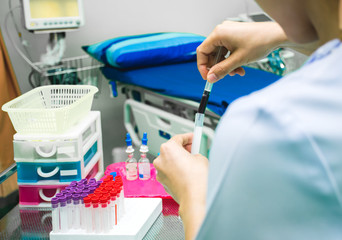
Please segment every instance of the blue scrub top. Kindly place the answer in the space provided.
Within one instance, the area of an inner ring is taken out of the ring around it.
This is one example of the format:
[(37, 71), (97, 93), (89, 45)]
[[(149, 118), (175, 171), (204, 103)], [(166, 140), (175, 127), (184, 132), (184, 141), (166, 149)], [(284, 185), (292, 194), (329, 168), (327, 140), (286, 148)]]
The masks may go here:
[(196, 239), (269, 240), (279, 239), (290, 240), (323, 240), (342, 239), (342, 63), (342, 43), (338, 40), (332, 40), (319, 48), (302, 68), (259, 91), (234, 101), (222, 118), (216, 132), (210, 155), (207, 206), (207, 213)]

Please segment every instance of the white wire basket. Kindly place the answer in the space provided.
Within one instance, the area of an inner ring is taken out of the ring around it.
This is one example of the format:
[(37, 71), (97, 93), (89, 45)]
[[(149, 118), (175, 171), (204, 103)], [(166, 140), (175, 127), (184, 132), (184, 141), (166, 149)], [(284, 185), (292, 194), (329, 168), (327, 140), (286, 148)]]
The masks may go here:
[(36, 88), (10, 101), (2, 106), (2, 110), (7, 112), (16, 131), (21, 134), (42, 134), (46, 135), (51, 134), (60, 134), (66, 131), (89, 113), (95, 93), (98, 92), (97, 87), (89, 85), (49, 85)]
[(87, 55), (82, 56), (62, 59), (61, 62), (53, 66), (46, 66), (43, 62), (30, 63), (32, 70), (29, 76), (29, 82), (32, 87), (36, 87), (48, 85), (55, 85), (59, 84), (64, 85), (92, 85), (97, 87), (101, 90), (101, 81), (103, 76), (99, 68), (105, 65), (104, 64), (91, 57)]

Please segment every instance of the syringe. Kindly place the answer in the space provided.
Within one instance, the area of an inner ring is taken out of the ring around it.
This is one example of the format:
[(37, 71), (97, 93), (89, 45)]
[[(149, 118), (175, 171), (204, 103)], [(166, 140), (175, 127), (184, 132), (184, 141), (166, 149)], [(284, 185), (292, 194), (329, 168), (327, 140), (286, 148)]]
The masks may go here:
[[(212, 88), (213, 84), (207, 81), (203, 92), (198, 111), (195, 116), (195, 121), (194, 134), (192, 143), (191, 154), (198, 154), (200, 149), (202, 134), (204, 119), (204, 115), (209, 98)], [(213, 63), (212, 66), (218, 63), (220, 59), (222, 50), (222, 47), (219, 47), (217, 53), (217, 54)]]

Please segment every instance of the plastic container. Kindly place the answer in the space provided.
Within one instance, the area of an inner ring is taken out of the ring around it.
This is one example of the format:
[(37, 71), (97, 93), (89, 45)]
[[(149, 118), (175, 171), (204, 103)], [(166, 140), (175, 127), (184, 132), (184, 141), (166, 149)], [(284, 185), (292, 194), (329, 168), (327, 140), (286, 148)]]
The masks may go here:
[[(78, 124), (74, 126), (65, 134), (47, 135), (42, 136), (40, 135), (15, 134), (13, 138), (14, 156), (14, 160), (17, 162), (57, 162), (78, 161), (82, 158), (84, 158), (85, 166), (90, 155), (95, 155), (98, 149), (102, 150), (102, 142), (101, 125), (100, 112), (96, 111), (90, 111)], [(98, 143), (94, 145), (97, 141)]]
[(9, 116), (16, 131), (22, 134), (58, 134), (63, 133), (85, 116), (90, 111), (94, 95), (98, 91), (97, 87), (86, 85), (47, 85), (49, 86), (38, 87), (10, 101), (2, 106), (2, 110), (8, 112)]
[(78, 181), (87, 177), (96, 167), (97, 171), (95, 172), (101, 172), (103, 175), (103, 161), (102, 152), (97, 152), (92, 158), (87, 166), (83, 166), (82, 161), (75, 162), (53, 163), (45, 163), (23, 162), (17, 162), (18, 177), (17, 181), (19, 185), (24, 185), (28, 184), (33, 185), (53, 185), (64, 184), (69, 183), (73, 181)]
[[(63, 190), (63, 189), (69, 185), (69, 183), (65, 183), (54, 181), (50, 181), (48, 185), (26, 184), (18, 184), (19, 190), (19, 207), (51, 207), (51, 202), (52, 198), (56, 196), (56, 194)], [(101, 158), (91, 169), (86, 177), (88, 179), (92, 178), (99, 179), (104, 175), (99, 166), (102, 160)]]

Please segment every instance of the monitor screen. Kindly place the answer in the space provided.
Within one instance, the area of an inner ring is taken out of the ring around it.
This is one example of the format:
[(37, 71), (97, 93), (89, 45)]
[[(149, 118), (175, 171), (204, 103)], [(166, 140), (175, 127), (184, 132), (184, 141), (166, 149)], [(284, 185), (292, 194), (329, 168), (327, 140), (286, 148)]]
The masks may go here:
[(31, 17), (32, 19), (47, 18), (52, 18), (71, 17), (75, 17), (79, 16), (79, 12), (78, 1), (76, 0), (30, 0), (30, 9)]
[(29, 30), (38, 31), (42, 30), (65, 29), (73, 29), (81, 27), (84, 23), (84, 19), (83, 8), (82, 0), (23, 0), (23, 7), (25, 18), (25, 27)]

